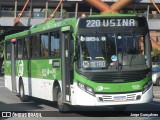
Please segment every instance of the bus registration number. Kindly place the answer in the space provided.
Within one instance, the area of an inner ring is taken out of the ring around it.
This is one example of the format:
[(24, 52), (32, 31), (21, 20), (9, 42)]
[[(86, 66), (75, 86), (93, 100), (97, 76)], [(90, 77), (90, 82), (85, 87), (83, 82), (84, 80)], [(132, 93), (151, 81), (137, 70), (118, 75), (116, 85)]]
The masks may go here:
[(126, 101), (126, 96), (114, 96), (113, 100), (116, 101)]

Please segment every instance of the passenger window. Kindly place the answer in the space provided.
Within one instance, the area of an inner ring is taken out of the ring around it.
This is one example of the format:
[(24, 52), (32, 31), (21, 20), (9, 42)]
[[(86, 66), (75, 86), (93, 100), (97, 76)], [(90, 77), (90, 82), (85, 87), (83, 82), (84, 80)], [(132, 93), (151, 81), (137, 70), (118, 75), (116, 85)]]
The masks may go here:
[(31, 56), (32, 58), (36, 58), (39, 57), (39, 35), (34, 35), (36, 36), (32, 36), (31, 39), (31, 47), (30, 45), (31, 49)]
[(7, 60), (11, 59), (11, 46), (10, 42), (6, 42), (6, 59), (9, 59)]
[(49, 45), (48, 47), (49, 42), (49, 38), (48, 34), (41, 34), (40, 37), (40, 51), (41, 57), (48, 57), (49, 51)]
[(22, 59), (23, 47), (23, 40), (22, 39), (18, 39), (16, 44), (17, 46), (17, 57), (18, 59)]
[(23, 53), (23, 57), (25, 58), (29, 58), (29, 38), (24, 38), (24, 42)]
[(51, 57), (59, 57), (60, 55), (60, 40), (59, 33), (57, 32), (54, 33), (53, 31), (50, 35), (51, 43), (50, 54), (51, 52)]

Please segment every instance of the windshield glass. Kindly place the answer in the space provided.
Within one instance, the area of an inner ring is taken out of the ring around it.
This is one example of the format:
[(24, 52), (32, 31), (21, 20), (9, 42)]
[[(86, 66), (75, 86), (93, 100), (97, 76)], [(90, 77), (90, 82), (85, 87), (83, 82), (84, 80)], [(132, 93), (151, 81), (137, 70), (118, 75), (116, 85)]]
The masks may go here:
[(100, 33), (96, 32), (94, 33), (80, 34), (78, 35), (78, 39), (80, 43), (79, 47), (80, 59), (78, 62), (78, 68), (84, 70), (114, 70), (112, 71), (119, 70), (144, 69), (144, 67), (147, 68), (146, 60), (144, 60), (148, 57), (145, 55), (145, 48), (144, 50), (145, 42), (145, 35), (137, 33), (130, 32), (120, 33)]

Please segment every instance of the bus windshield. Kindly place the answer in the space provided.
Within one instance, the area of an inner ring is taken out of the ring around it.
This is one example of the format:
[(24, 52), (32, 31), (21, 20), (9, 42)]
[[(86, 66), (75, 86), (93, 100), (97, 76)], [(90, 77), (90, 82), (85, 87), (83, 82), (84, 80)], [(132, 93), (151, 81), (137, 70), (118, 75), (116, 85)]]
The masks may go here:
[(147, 56), (146, 54), (145, 56), (145, 37), (146, 35), (138, 33), (131, 32), (107, 33), (100, 33), (96, 32), (94, 33), (80, 34), (78, 35), (78, 39), (80, 43), (79, 47), (80, 55), (80, 60), (78, 61), (78, 65), (79, 69), (84, 70), (106, 70), (112, 71), (122, 70), (120, 71), (127, 70), (134, 70), (147, 68), (146, 60)]

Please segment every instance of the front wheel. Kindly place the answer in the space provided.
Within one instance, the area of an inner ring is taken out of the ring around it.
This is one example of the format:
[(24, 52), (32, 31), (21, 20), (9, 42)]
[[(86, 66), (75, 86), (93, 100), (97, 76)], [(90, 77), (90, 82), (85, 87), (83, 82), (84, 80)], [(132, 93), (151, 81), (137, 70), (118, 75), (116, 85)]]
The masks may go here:
[(19, 86), (19, 93), (20, 99), (22, 102), (26, 102), (29, 101), (29, 97), (25, 95), (24, 86), (22, 82), (21, 82)]
[(57, 92), (57, 105), (60, 112), (65, 112), (70, 111), (69, 107), (63, 102), (63, 97), (60, 87), (58, 85)]

